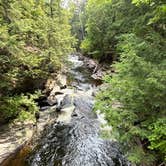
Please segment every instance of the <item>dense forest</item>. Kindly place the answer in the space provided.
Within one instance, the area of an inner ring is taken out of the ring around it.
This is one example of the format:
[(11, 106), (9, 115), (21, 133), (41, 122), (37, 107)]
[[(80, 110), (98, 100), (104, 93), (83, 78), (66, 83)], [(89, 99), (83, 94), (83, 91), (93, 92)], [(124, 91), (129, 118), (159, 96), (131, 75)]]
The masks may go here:
[(103, 81), (107, 88), (97, 93), (94, 111), (99, 110), (104, 113), (109, 124), (113, 129), (111, 137), (119, 141), (123, 151), (129, 161), (134, 165), (147, 166), (151, 166), (155, 165), (164, 166), (166, 159), (166, 0), (94, 0), (74, 1), (68, 4), (68, 8), (63, 6), (61, 0), (0, 0), (0, 94), (0, 124), (6, 123), (12, 119), (18, 118), (22, 120), (29, 118), (33, 119), (35, 114), (39, 109), (35, 101), (41, 94), (41, 90), (46, 80), (62, 69), (67, 55), (73, 52), (74, 49), (82, 53), (83, 55), (96, 60), (100, 63), (107, 63), (113, 71), (112, 73), (103, 77)]
[(5, 122), (11, 118), (19, 116), (23, 120), (29, 116), (33, 117), (34, 113), (39, 110), (33, 100), (39, 95), (39, 92), (34, 92), (42, 87), (42, 83), (53, 73), (57, 72), (61, 67), (66, 55), (71, 51), (71, 44), (73, 40), (70, 34), (70, 26), (68, 22), (70, 15), (67, 10), (64, 10), (60, 5), (60, 1), (49, 1), (39, 0), (41, 1), (28, 0), (24, 1), (20, 0), (0, 0), (0, 60), (1, 64), (0, 69), (1, 80), (0, 83), (0, 121)]
[(164, 0), (89, 0), (83, 10), (84, 15), (81, 16), (84, 23), (84, 30), (86, 35), (80, 46), (83, 53), (88, 56), (99, 60), (100, 62), (105, 61), (112, 63), (112, 68), (114, 68), (114, 73), (105, 76), (104, 81), (109, 85), (107, 89), (98, 94), (95, 110), (100, 110), (106, 114), (106, 118), (113, 127), (114, 132), (114, 137), (120, 141), (129, 160), (139, 165), (155, 165), (155, 163), (164, 164), (166, 152), (166, 119), (165, 115), (166, 111), (166, 78), (166, 59), (165, 55), (166, 49), (166, 4)]

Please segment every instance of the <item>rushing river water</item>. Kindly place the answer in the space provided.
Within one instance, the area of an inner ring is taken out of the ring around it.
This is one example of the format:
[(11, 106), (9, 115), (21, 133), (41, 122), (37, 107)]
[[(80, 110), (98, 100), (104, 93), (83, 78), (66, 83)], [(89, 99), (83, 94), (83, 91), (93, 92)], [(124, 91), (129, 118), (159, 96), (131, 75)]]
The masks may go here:
[(65, 114), (69, 114), (69, 120), (65, 121), (61, 120), (57, 121), (46, 127), (44, 131), (36, 149), (28, 156), (26, 156), (26, 163), (21, 165), (36, 166), (127, 166), (128, 164), (121, 153), (118, 146), (117, 142), (109, 140), (105, 140), (99, 137), (100, 131), (100, 122), (98, 119), (96, 114), (92, 111), (94, 103), (94, 98), (92, 95), (93, 91), (99, 83), (95, 81), (91, 78), (91, 71), (89, 71), (83, 61), (78, 59), (80, 58), (75, 55), (71, 55), (68, 60), (72, 62), (69, 72), (68, 70), (69, 80), (69, 86), (68, 91), (73, 92), (65, 96), (61, 102), (61, 110), (67, 110)]

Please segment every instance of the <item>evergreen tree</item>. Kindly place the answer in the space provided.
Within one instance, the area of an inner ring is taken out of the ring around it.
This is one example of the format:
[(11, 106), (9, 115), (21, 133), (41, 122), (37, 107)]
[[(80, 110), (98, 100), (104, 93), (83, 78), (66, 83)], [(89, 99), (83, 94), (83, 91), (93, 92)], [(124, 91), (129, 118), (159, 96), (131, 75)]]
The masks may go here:
[[(33, 92), (37, 86), (34, 84), (39, 84), (39, 81), (46, 79), (51, 73), (56, 72), (60, 69), (64, 61), (66, 56), (71, 50), (72, 37), (70, 35), (70, 26), (68, 23), (69, 17), (70, 15), (68, 11), (61, 7), (61, 1), (54, 1), (56, 0), (49, 1), (41, 0), (37, 1), (33, 0), (0, 0), (0, 39), (0, 61), (1, 59), (0, 74), (1, 79), (0, 84), (0, 94), (1, 102), (0, 111), (4, 117), (8, 119), (8, 115), (12, 117), (19, 114), (19, 108), (15, 110), (13, 106), (5, 112), (5, 104), (10, 102), (17, 103), (16, 99), (20, 100), (20, 93)], [(32, 105), (34, 104), (32, 101)]]
[(125, 152), (128, 156), (129, 160), (139, 165), (152, 165), (164, 163), (166, 152), (166, 133), (166, 119), (165, 115), (166, 107), (165, 103), (166, 93), (166, 84), (165, 80), (166, 72), (166, 57), (165, 59), (166, 45), (165, 39), (166, 35), (166, 5), (164, 0), (103, 0), (89, 0), (86, 8), (87, 16), (87, 35), (82, 44), (82, 48), (83, 52), (91, 56), (100, 60), (109, 59), (114, 62), (115, 74), (106, 76), (105, 79), (109, 86), (106, 90), (102, 91), (98, 95), (95, 109), (99, 109), (106, 114), (106, 118), (115, 132), (115, 136), (121, 143)]

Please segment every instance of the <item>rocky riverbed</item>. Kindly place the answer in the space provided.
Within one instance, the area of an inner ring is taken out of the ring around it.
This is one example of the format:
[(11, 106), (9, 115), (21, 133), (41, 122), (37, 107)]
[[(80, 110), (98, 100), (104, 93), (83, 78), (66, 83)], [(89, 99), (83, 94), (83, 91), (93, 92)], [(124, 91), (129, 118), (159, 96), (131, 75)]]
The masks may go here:
[[(56, 80), (52, 79), (48, 80), (46, 85), (45, 96), (41, 97), (37, 102), (39, 103), (41, 111), (40, 112), (40, 117), (37, 124), (34, 129), (31, 128), (28, 130), (32, 132), (29, 137), (24, 137), (32, 142), (32, 148), (28, 143), (25, 147), (25, 139), (22, 144), (23, 147), (8, 158), (3, 163), (4, 166), (22, 166), (26, 165), (37, 166), (47, 166), (45, 165), (54, 166), (124, 166), (129, 165), (120, 151), (117, 141), (111, 140), (107, 140), (100, 138), (101, 125), (106, 125), (104, 117), (99, 114), (98, 115), (93, 112), (94, 100), (94, 92), (98, 89), (101, 82), (101, 77), (92, 77), (99, 69), (97, 62), (85, 58), (77, 55), (69, 55), (69, 61), (71, 64), (65, 71), (56, 77)], [(107, 128), (110, 133), (112, 128)], [(34, 135), (38, 137), (34, 140)], [(16, 144), (20, 147), (19, 143)], [(35, 141), (35, 146), (33, 146)]]

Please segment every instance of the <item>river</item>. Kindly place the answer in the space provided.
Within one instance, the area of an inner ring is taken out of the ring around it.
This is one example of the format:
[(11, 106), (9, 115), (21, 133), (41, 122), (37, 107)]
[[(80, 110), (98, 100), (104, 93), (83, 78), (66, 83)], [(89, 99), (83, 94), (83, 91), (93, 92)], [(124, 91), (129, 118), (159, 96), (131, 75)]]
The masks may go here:
[[(60, 106), (61, 110), (59, 117), (49, 125), (45, 127), (45, 130), (44, 130), (36, 148), (22, 160), (18, 165), (23, 166), (27, 165), (28, 166), (127, 166), (129, 165), (120, 151), (119, 147), (117, 142), (109, 139), (102, 139), (100, 136), (100, 129), (101, 123), (97, 115), (93, 111), (94, 101), (93, 92), (97, 87), (101, 83), (91, 78), (92, 73), (80, 58), (76, 55), (69, 55), (69, 61), (71, 64), (67, 71), (68, 81), (68, 87), (62, 90), (63, 99), (61, 96)], [(17, 163), (14, 164), (17, 166)]]

